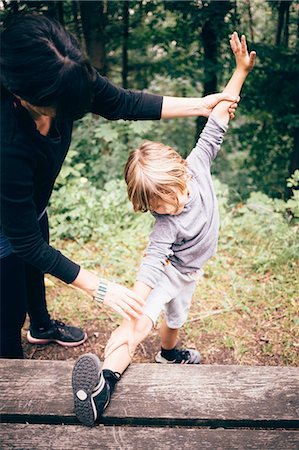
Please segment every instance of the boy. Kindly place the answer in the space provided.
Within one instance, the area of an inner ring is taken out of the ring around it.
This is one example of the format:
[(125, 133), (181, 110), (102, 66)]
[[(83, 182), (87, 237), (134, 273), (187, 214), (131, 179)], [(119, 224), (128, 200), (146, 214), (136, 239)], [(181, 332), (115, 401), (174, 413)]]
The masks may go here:
[[(123, 322), (113, 333), (105, 349), (105, 360), (102, 367), (96, 355), (88, 354), (81, 356), (74, 367), (72, 380), (76, 415), (81, 422), (89, 426), (93, 425), (108, 405), (115, 386), (130, 363), (133, 353), (137, 346), (148, 334), (163, 308), (165, 309), (165, 318), (160, 328), (161, 350), (155, 357), (156, 362), (169, 364), (174, 363), (199, 364), (200, 360), (200, 353), (194, 349), (176, 349), (178, 331), (186, 319), (198, 277), (205, 262), (216, 253), (219, 223), (217, 202), (213, 188), (210, 170), (211, 162), (216, 156), (229, 120), (229, 102), (223, 101), (214, 108), (196, 146), (185, 161), (172, 148), (153, 142), (146, 142), (139, 148), (132, 152), (126, 164), (125, 175), (129, 197), (133, 204), (135, 211), (150, 211), (156, 219), (146, 254), (142, 262), (133, 291), (147, 301), (140, 319)], [(236, 69), (224, 91), (238, 98), (242, 86), (255, 61), (255, 52), (248, 54), (245, 36), (240, 39), (235, 31), (230, 42), (236, 61)]]

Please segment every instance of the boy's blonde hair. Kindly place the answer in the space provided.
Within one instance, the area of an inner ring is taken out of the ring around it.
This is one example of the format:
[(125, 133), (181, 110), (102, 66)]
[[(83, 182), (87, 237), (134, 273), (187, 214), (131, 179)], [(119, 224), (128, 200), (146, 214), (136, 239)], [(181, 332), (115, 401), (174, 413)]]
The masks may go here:
[(132, 151), (130, 154), (125, 167), (124, 174), (129, 198), (133, 205), (134, 211), (138, 211), (145, 212), (149, 210), (154, 211), (160, 201), (178, 207), (178, 203), (177, 194), (179, 190), (182, 194), (186, 189), (187, 177), (186, 162), (174, 149), (157, 142), (145, 141), (140, 147)]

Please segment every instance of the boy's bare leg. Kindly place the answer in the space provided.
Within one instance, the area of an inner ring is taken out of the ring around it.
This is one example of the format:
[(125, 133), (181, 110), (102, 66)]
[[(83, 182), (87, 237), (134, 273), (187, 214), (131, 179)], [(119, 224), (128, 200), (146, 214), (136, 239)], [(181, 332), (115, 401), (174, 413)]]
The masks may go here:
[(105, 355), (107, 355), (103, 363), (102, 369), (108, 369), (114, 372), (123, 373), (131, 362), (132, 357), (138, 344), (148, 335), (152, 327), (152, 321), (144, 314), (139, 320), (125, 321), (113, 332), (105, 350)]
[(161, 324), (160, 331), (161, 347), (166, 350), (171, 350), (176, 346), (179, 330), (180, 329), (173, 329), (168, 327), (165, 318)]

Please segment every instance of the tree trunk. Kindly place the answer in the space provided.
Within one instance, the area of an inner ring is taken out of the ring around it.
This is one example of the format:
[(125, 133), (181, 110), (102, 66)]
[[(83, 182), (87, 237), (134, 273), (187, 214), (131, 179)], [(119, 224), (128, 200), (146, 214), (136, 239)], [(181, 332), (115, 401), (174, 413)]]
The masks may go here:
[(202, 38), (204, 50), (204, 67), (205, 71), (204, 82), (204, 95), (207, 95), (216, 91), (217, 89), (217, 72), (216, 68), (218, 59), (218, 44), (217, 33), (212, 23), (209, 19), (203, 26), (202, 34)]
[[(218, 55), (218, 44), (217, 33), (212, 21), (213, 20), (207, 20), (204, 25), (202, 31), (202, 39), (204, 51), (204, 89), (203, 96), (213, 93), (217, 91), (217, 70), (216, 70)], [(202, 117), (197, 117), (196, 122), (196, 135), (199, 135), (205, 123), (206, 119)]]
[(75, 0), (71, 1), (72, 11), (74, 25), (74, 29), (77, 37), (80, 42), (81, 42), (81, 31), (79, 19), (78, 14), (78, 2)]
[[(278, 46), (282, 45), (288, 48), (289, 38), (289, 10), (293, 0), (288, 0), (284, 1), (280, 1), (278, 12), (278, 18), (276, 38), (276, 45)], [(295, 170), (299, 168), (299, 128), (295, 127), (292, 131), (294, 140), (292, 152), (290, 156), (289, 169), (289, 177), (293, 174)], [(287, 197), (291, 197), (290, 196), (292, 192), (291, 189), (287, 189), (286, 192)], [(295, 95), (298, 97), (297, 92)]]
[(240, 25), (240, 18), (238, 13), (238, 9), (237, 0), (233, 0), (232, 2), (232, 6), (233, 12), (232, 19), (233, 29), (235, 30), (239, 29)]
[(286, 10), (285, 17), (285, 23), (284, 36), (283, 43), (285, 47), (288, 47), (289, 41), (289, 11), (291, 2), (286, 5), (288, 6)]
[(280, 1), (278, 12), (278, 19), (276, 36), (276, 40), (275, 42), (276, 46), (279, 46), (281, 43), (281, 37), (283, 28), (284, 14), (284, 2), (282, 1)]
[(287, 42), (288, 44), (288, 39), (289, 31), (288, 33), (289, 19), (289, 11), (292, 0), (287, 0), (283, 1), (283, 0), (279, 2), (278, 11), (278, 19), (276, 36), (276, 40), (275, 44), (279, 47), (282, 43), (282, 36), (284, 36), (284, 43)]
[(47, 14), (51, 17), (57, 20), (57, 12), (56, 5), (54, 1), (50, 2), (48, 2), (48, 9)]
[(250, 0), (247, 0), (248, 13), (249, 19), (249, 26), (250, 32), (251, 42), (254, 43), (254, 35), (253, 20), (251, 6)]
[(56, 5), (57, 11), (58, 21), (63, 25), (65, 24), (64, 20), (64, 16), (63, 1), (56, 1)]
[(129, 27), (129, 2), (130, 1), (127, 0), (123, 1), (123, 32), (122, 53), (122, 85), (125, 90), (128, 86), (128, 49)]
[(18, 1), (14, 0), (12, 1), (11, 2), (12, 10), (13, 14), (17, 14), (19, 9), (19, 5)]
[(80, 7), (83, 33), (85, 38), (86, 50), (92, 65), (103, 75), (107, 75), (107, 65), (105, 47), (105, 36), (104, 32), (105, 28), (105, 23), (104, 4), (102, 0), (100, 1), (79, 1)]

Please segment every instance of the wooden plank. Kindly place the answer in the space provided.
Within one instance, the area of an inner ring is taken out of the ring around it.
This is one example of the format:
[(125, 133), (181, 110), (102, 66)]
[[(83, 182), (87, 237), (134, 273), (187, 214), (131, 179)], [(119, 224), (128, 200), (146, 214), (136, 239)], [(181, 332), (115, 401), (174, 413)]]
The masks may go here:
[(164, 450), (171, 450), (175, 449), (184, 450), (208, 449), (215, 450), (231, 450), (235, 449), (250, 450), (254, 449), (261, 450), (269, 449), (282, 450), (289, 450), (298, 449), (299, 443), (299, 432), (279, 430), (235, 430), (188, 428), (173, 428), (117, 427), (100, 425), (91, 429), (82, 426), (64, 425), (39, 425), (17, 424), (2, 424), (0, 433), (1, 449), (44, 450), (48, 449), (55, 450), (80, 449), (123, 450), (143, 450), (147, 449)]
[[(127, 423), (138, 418), (137, 424), (144, 424), (141, 419), (159, 421), (163, 424), (176, 424), (175, 420), (181, 421), (185, 425), (211, 425), (211, 421), (215, 421), (216, 426), (225, 426), (224, 421), (231, 421), (227, 426), (242, 426), (242, 420), (245, 426), (267, 426), (293, 427), (298, 424), (299, 410), (299, 386), (298, 367), (276, 367), (224, 366), (207, 365), (195, 366), (181, 365), (169, 366), (154, 364), (132, 364), (125, 373), (115, 392), (111, 403), (104, 416), (105, 420), (117, 424), (116, 419), (127, 419)], [(0, 411), (5, 421), (28, 421), (44, 423), (53, 421), (75, 423), (71, 386), (71, 373), (74, 361), (0, 360)]]

